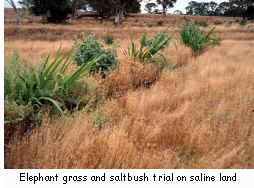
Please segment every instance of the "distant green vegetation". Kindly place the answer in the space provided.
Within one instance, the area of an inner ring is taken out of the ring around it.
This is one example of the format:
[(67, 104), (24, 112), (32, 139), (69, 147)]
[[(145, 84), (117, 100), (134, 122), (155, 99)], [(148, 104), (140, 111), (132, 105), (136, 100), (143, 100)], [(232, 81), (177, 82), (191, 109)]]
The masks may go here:
[(207, 22), (203, 21), (198, 21), (200, 22), (197, 21), (193, 23), (197, 24), (196, 25), (203, 27), (208, 27), (209, 25)]
[(183, 24), (180, 30), (180, 39), (183, 44), (189, 47), (193, 50), (194, 53), (200, 52), (205, 48), (210, 45), (217, 44), (218, 42), (219, 41), (214, 39), (210, 36), (214, 33), (215, 27), (212, 29), (207, 33), (204, 32), (200, 30), (200, 29), (195, 23), (191, 22), (187, 22)]
[(223, 25), (223, 22), (221, 21), (216, 21), (215, 20), (214, 25)]
[(157, 34), (153, 37), (151, 38), (148, 38), (147, 33), (144, 33), (140, 40), (140, 44), (139, 48), (131, 39), (130, 43), (130, 47), (128, 49), (124, 51), (124, 55), (125, 55), (131, 58), (132, 60), (136, 61), (145, 62), (149, 62), (155, 54), (162, 56), (165, 59), (163, 55), (159, 52), (162, 50), (167, 46), (172, 39), (172, 36), (167, 34), (166, 32), (162, 32)]
[(114, 37), (110, 34), (106, 34), (104, 37), (104, 42), (107, 44), (113, 44), (114, 42)]
[(247, 25), (247, 21), (246, 20), (242, 20), (238, 23), (242, 26), (243, 26)]
[(95, 35), (90, 35), (88, 36), (84, 36), (82, 41), (76, 40), (74, 46), (74, 61), (78, 66), (82, 66), (87, 64), (99, 54), (103, 54), (104, 56), (99, 60), (96, 63), (90, 70), (92, 72), (107, 71), (116, 66), (116, 51), (115, 46), (109, 49), (103, 49), (101, 44), (97, 41)]

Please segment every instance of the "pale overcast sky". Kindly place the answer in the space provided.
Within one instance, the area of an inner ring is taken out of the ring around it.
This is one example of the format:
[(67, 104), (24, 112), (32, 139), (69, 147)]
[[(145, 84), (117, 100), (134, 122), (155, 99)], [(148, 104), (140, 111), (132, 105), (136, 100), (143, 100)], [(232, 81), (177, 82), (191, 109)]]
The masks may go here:
[[(171, 13), (176, 10), (180, 10), (184, 12), (185, 12), (185, 8), (191, 0), (177, 0), (177, 2), (174, 7), (174, 8), (169, 9), (169, 13), (170, 11)], [(195, 0), (193, 1), (200, 2), (208, 2), (213, 1), (211, 0)], [(142, 6), (142, 10), (144, 9), (144, 5), (148, 2), (150, 1), (146, 0), (143, 0)], [(212, 0), (214, 1), (214, 2), (219, 3), (223, 1), (227, 1), (229, 0)], [(9, 7), (9, 5), (5, 0), (5, 4), (4, 2), (5, 7)], [(16, 2), (18, 2), (18, 0), (13, 0)], [(155, 3), (156, 0), (154, 0)]]
[[(185, 7), (187, 7), (189, 2), (191, 1), (202, 2), (209, 2), (213, 1), (219, 4), (219, 3), (225, 1), (229, 1), (227, 0), (177, 0), (176, 5), (175, 3), (174, 8), (169, 9), (168, 12), (172, 13), (173, 12), (176, 10), (180, 10), (184, 12), (185, 12)], [(142, 5), (142, 10), (144, 9), (144, 5), (148, 2), (150, 1), (148, 0), (143, 0), (144, 3)], [(153, 2), (156, 2), (156, 0), (153, 0)], [(152, 3), (152, 0), (151, 1)]]

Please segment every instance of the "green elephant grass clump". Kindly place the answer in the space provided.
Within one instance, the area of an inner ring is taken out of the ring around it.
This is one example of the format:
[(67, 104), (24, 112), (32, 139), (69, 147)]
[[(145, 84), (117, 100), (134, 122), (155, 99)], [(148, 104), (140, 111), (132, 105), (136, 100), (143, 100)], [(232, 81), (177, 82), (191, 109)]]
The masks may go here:
[(96, 61), (95, 65), (90, 69), (90, 72), (96, 73), (97, 72), (104, 72), (109, 70), (115, 67), (116, 65), (116, 48), (114, 45), (112, 48), (108, 49), (104, 49), (102, 45), (97, 41), (95, 35), (90, 35), (88, 36), (84, 36), (82, 41), (76, 40), (74, 44), (74, 62), (79, 66), (83, 66), (87, 64), (99, 54), (103, 54), (103, 57), (99, 59), (101, 60)]
[(195, 56), (195, 54), (197, 54), (201, 53), (205, 48), (211, 45), (219, 44), (219, 41), (211, 37), (215, 30), (215, 27), (212, 29), (207, 33), (203, 32), (195, 23), (191, 22), (187, 22), (183, 24), (180, 30), (180, 39), (183, 44), (191, 48)]
[(161, 51), (167, 47), (169, 43), (172, 39), (172, 36), (167, 34), (166, 32), (162, 32), (157, 34), (151, 38), (148, 38), (147, 33), (144, 33), (140, 40), (140, 44), (139, 48), (131, 39), (130, 43), (130, 47), (126, 50), (124, 51), (124, 55), (129, 57), (130, 58), (134, 61), (145, 62), (153, 62), (151, 61), (155, 55), (160, 55), (166, 62), (165, 58), (161, 52)]
[[(48, 109), (53, 113), (64, 113), (65, 108), (67, 111), (71, 97), (74, 102), (77, 98), (76, 93), (84, 91), (83, 95), (86, 95), (86, 83), (81, 80), (84, 76), (88, 75), (90, 71), (96, 64), (99, 60), (100, 61), (105, 55), (99, 54), (85, 64), (71, 71), (70, 67), (72, 63), (72, 54), (64, 56), (59, 48), (59, 50), (55, 58), (50, 63), (50, 56), (48, 56), (44, 63), (42, 63), (38, 68), (30, 64), (22, 64), (20, 57), (17, 50), (14, 51), (11, 58), (10, 63), (5, 66), (4, 83), (5, 118), (6, 124), (19, 121), (26, 119), (30, 121), (36, 120), (37, 121), (42, 120), (39, 116), (43, 110)], [(73, 86), (75, 86), (79, 85), (75, 92), (73, 92)]]

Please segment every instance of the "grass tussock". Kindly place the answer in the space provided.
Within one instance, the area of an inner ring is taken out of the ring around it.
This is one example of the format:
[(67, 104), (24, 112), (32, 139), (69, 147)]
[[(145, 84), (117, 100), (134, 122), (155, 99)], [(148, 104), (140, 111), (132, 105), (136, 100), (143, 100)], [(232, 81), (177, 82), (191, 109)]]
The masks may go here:
[(125, 51), (124, 50), (124, 54), (132, 60), (136, 62), (136, 61), (143, 62), (149, 62), (154, 57), (152, 56), (158, 55), (162, 56), (163, 59), (165, 57), (161, 54), (161, 50), (162, 52), (166, 46), (167, 47), (172, 39), (172, 36), (167, 34), (167, 32), (161, 32), (150, 38), (147, 37), (147, 33), (144, 33), (140, 40), (140, 46), (136, 46), (134, 42), (131, 39), (130, 43), (130, 47)]
[(72, 52), (65, 56), (64, 56), (60, 48), (59, 49), (56, 56), (53, 61), (50, 61), (50, 54), (39, 67), (36, 67), (31, 64), (23, 64), (19, 54), (17, 50), (14, 50), (9, 63), (5, 66), (4, 83), (4, 103), (5, 107), (4, 111), (5, 129), (5, 140), (7, 144), (17, 131), (21, 135), (32, 129), (32, 127), (40, 125), (44, 114), (55, 114), (62, 115), (79, 110), (90, 104), (97, 95), (92, 88), (85, 80), (92, 69), (103, 58), (103, 54), (99, 54), (86, 62), (81, 67), (74, 68), (72, 64)]
[[(163, 72), (157, 82), (148, 89), (141, 88), (132, 91), (133, 81), (126, 81), (128, 77), (133, 78), (126, 67), (120, 67), (112, 72), (120, 79), (109, 78), (108, 82), (116, 89), (123, 81), (125, 86), (130, 83), (130, 89), (126, 89), (125, 94), (118, 98), (108, 99), (101, 103), (100, 109), (108, 109), (104, 115), (106, 118), (101, 121), (98, 117), (99, 112), (79, 114), (73, 118), (57, 119), (49, 121), (44, 121), (43, 125), (19, 140), (15, 140), (8, 145), (5, 155), (5, 168), (12, 168), (250, 168), (254, 167), (253, 153), (254, 149), (253, 108), (254, 104), (253, 95), (253, 52), (253, 42), (224, 41), (222, 45), (211, 50), (191, 61), (179, 69)], [(100, 120), (100, 129), (94, 126), (95, 120)], [(150, 75), (148, 70), (144, 75)], [(123, 71), (127, 72), (125, 77)]]
[(113, 70), (109, 75), (104, 81), (102, 85), (104, 91), (108, 97), (119, 97), (125, 95), (128, 91), (132, 91), (141, 88), (148, 88), (155, 83), (158, 79), (160, 75), (160, 73), (159, 69), (156, 65), (152, 64), (144, 63), (145, 64), (130, 62), (132, 61), (127, 61), (118, 65), (117, 69)]
[(218, 43), (218, 41), (213, 38), (212, 35), (214, 33), (215, 27), (212, 29), (207, 33), (203, 32), (196, 23), (192, 22), (187, 22), (183, 24), (180, 31), (180, 39), (183, 44), (191, 48), (193, 52), (194, 55), (196, 56), (204, 51), (205, 47), (206, 49), (207, 47)]

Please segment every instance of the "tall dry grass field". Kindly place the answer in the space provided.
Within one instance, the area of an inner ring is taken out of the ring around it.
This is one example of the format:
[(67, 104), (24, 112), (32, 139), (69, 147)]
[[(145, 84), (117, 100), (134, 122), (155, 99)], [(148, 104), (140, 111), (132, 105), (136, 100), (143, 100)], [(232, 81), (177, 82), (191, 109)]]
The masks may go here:
[[(12, 48), (18, 48), (24, 60), (37, 63), (50, 51), (56, 51), (61, 43), (67, 52), (72, 48), (74, 35), (82, 31), (92, 31), (97, 33), (100, 39), (109, 30), (119, 42), (118, 53), (119, 65), (107, 78), (100, 82), (100, 90), (105, 95), (94, 112), (80, 111), (65, 117), (44, 118), (42, 125), (25, 134), (22, 138), (17, 136), (10, 142), (5, 144), (5, 168), (254, 168), (254, 29), (253, 24), (243, 27), (235, 24), (228, 26), (229, 19), (215, 18), (226, 22), (217, 28), (217, 36), (221, 38), (221, 45), (207, 49), (205, 53), (195, 58), (191, 56), (191, 51), (179, 43), (176, 38), (175, 45), (171, 44), (165, 51), (166, 58), (175, 64), (176, 69), (167, 69), (160, 74), (153, 65), (142, 65), (132, 62), (123, 55), (123, 51), (128, 47), (128, 40), (132, 32), (136, 34), (134, 38), (136, 41), (144, 31), (148, 31), (150, 35), (158, 31), (171, 27), (171, 31), (175, 36), (180, 27), (174, 21), (181, 22), (182, 17), (170, 17), (165, 20), (162, 27), (140, 25), (146, 22), (153, 22), (161, 17), (138, 16), (129, 18), (122, 26), (115, 27), (108, 22), (101, 24), (94, 20), (73, 21), (71, 25), (64, 26), (42, 25), (36, 22), (31, 25), (24, 23), (16, 27), (10, 20), (6, 20), (5, 35), (5, 58), (6, 64)], [(28, 37), (27, 32), (34, 27), (34, 33), (32, 37)], [(36, 33), (38, 28), (42, 30), (51, 29), (46, 33)], [(8, 33), (13, 31), (15, 27), (16, 36)], [(53, 30), (64, 33), (58, 35)]]

